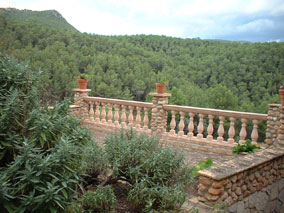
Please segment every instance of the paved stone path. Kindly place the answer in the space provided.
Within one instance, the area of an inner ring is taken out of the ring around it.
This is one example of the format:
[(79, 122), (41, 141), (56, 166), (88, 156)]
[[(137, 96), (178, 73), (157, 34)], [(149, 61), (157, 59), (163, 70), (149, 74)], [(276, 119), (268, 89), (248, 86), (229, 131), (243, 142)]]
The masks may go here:
[(213, 162), (213, 165), (216, 165), (220, 163), (225, 162), (237, 157), (237, 155), (233, 155), (229, 156), (230, 155), (224, 155), (216, 153), (209, 152), (197, 150), (192, 150), (192, 149), (190, 150), (179, 150), (185, 155), (186, 161), (188, 165), (193, 166), (197, 164), (201, 160), (206, 160), (210, 158)]

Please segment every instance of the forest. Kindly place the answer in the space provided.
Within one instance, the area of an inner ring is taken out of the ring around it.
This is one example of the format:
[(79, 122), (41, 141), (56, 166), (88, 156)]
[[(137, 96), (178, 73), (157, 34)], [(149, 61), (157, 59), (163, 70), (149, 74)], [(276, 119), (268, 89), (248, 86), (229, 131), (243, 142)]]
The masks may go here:
[[(103, 97), (142, 101), (150, 101), (149, 92), (153, 91), (157, 79), (161, 76), (169, 80), (168, 92), (172, 93), (171, 104), (184, 105), (264, 113), (268, 111), (268, 103), (280, 103), (278, 92), (278, 87), (284, 83), (284, 42), (274, 42), (256, 43), (193, 39), (185, 39), (153, 35), (113, 36), (106, 36), (94, 34), (81, 33), (75, 29), (54, 24), (46, 24), (49, 16), (46, 17), (44, 22), (37, 22), (17, 18), (0, 11), (0, 52), (16, 57), (19, 61), (27, 63), (31, 69), (40, 72), (40, 89), (42, 102), (52, 102), (72, 96), (72, 88), (77, 87), (76, 80), (80, 73), (87, 73), (89, 77), (89, 88), (93, 90), (90, 95)], [(41, 16), (38, 12), (35, 16)]]

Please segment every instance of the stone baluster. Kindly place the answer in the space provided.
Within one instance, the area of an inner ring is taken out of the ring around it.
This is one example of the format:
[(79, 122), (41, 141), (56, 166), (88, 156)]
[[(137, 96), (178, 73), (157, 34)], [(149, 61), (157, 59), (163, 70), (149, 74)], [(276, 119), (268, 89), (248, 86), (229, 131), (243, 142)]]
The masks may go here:
[(124, 105), (120, 106), (122, 107), (121, 122), (121, 124), (122, 128), (126, 128), (127, 124), (126, 126), (126, 106)]
[(144, 108), (144, 117), (143, 124), (144, 124), (143, 128), (144, 130), (148, 130), (148, 122), (149, 124), (148, 113), (149, 109), (145, 107)]
[(91, 122), (94, 122), (94, 109), (93, 111), (94, 103), (92, 102), (90, 102), (90, 106), (89, 115), (90, 116), (89, 119)]
[(98, 123), (100, 122), (100, 108), (99, 110), (100, 106), (100, 103), (98, 102), (96, 102), (96, 106), (95, 117), (95, 122)]
[(141, 107), (136, 107), (137, 113), (135, 121), (136, 119), (136, 128), (138, 131), (141, 127)]
[(180, 112), (180, 116), (179, 129), (178, 135), (181, 136), (185, 135), (184, 134), (184, 128), (185, 126), (184, 121), (184, 117), (185, 113), (184, 112)]
[(228, 134), (229, 136), (228, 142), (230, 143), (234, 143), (235, 142), (234, 138), (235, 134), (235, 119), (234, 117), (230, 117), (230, 126)]
[(207, 128), (207, 134), (208, 132), (207, 139), (207, 140), (212, 141), (213, 139), (213, 135), (212, 135), (214, 130), (213, 125), (213, 121), (214, 115), (208, 115), (209, 119), (209, 124)]
[(170, 121), (170, 125), (171, 131), (170, 129), (170, 134), (173, 135), (175, 134), (175, 130), (176, 124), (175, 117), (176, 113), (173, 109), (171, 112), (172, 116), (171, 123)]
[(204, 138), (203, 137), (203, 133), (202, 135), (204, 128), (203, 120), (204, 116), (204, 115), (200, 113), (199, 114), (199, 118), (198, 133), (197, 138), (200, 139)]
[(112, 104), (109, 103), (108, 106), (108, 123), (111, 127), (113, 125), (112, 116), (113, 118), (112, 108)]
[(115, 104), (115, 110), (114, 119), (114, 123), (115, 127), (119, 127), (119, 109), (120, 105), (119, 104)]
[(245, 143), (247, 141), (245, 141), (247, 134), (246, 128), (247, 120), (248, 119), (243, 118), (241, 119), (242, 125), (240, 133), (240, 138), (239, 142), (241, 143)]
[(106, 123), (106, 112), (105, 105), (107, 104), (103, 103), (102, 104), (102, 114), (101, 112), (102, 121), (101, 119), (102, 123)]
[(129, 111), (128, 122), (128, 126), (131, 127), (132, 126), (133, 128), (134, 125), (133, 120), (134, 122), (133, 113), (133, 106), (129, 106)]
[(194, 113), (189, 112), (191, 113), (189, 113), (190, 119), (190, 121), (188, 127), (188, 137), (190, 137), (190, 138), (194, 136), (193, 132), (194, 128)]
[(257, 120), (253, 120), (253, 130), (251, 136), (252, 140), (252, 144), (257, 145), (258, 133), (258, 125), (259, 121)]
[(219, 116), (219, 120), (220, 120), (219, 122), (218, 135), (217, 141), (219, 142), (223, 142), (224, 138), (223, 139), (224, 131), (224, 118), (225, 120), (224, 116)]

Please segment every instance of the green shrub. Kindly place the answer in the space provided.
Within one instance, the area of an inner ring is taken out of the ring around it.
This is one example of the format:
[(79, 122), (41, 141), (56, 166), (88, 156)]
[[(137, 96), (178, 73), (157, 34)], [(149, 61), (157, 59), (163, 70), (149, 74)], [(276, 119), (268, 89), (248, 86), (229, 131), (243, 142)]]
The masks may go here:
[(157, 139), (153, 137), (149, 137), (144, 134), (139, 135), (132, 130), (126, 132), (122, 130), (120, 135), (113, 135), (107, 138), (105, 148), (113, 173), (113, 178), (117, 180), (122, 179), (131, 184), (130, 190), (127, 198), (134, 203), (138, 208), (142, 208), (144, 211), (149, 212), (153, 210), (163, 210), (167, 209), (172, 210), (176, 210), (180, 208), (185, 199), (185, 188), (193, 179), (191, 168), (186, 167), (183, 156), (172, 150), (160, 147)]
[(112, 187), (108, 185), (108, 186), (103, 187), (99, 186), (96, 190), (97, 191), (89, 191), (83, 194), (82, 199), (83, 206), (85, 210), (90, 210), (102, 212), (103, 211), (110, 211), (114, 206), (117, 201), (114, 193)]
[[(70, 203), (74, 203), (74, 197), (76, 190), (80, 188), (83, 175), (88, 173), (87, 169), (92, 165), (92, 170), (100, 171), (104, 166), (99, 163), (105, 161), (99, 158), (101, 150), (98, 145), (95, 145), (89, 132), (80, 125), (80, 121), (72, 117), (68, 112), (68, 101), (58, 103), (51, 109), (46, 106), (41, 106), (39, 101), (36, 82), (37, 74), (31, 71), (24, 64), (19, 64), (13, 59), (6, 57), (0, 55), (0, 157), (0, 212), (62, 212)], [(92, 154), (87, 152), (92, 150)]]
[(47, 150), (48, 154), (40, 149), (33, 146), (27, 139), (23, 145), (18, 147), (19, 154), (14, 162), (7, 168), (1, 171), (1, 179), (2, 184), (14, 186), (5, 192), (10, 198), (9, 203), (4, 207), (11, 208), (15, 211), (38, 212), (48, 212), (63, 211), (66, 204), (72, 200), (76, 186), (80, 181), (78, 172), (76, 172), (80, 166), (80, 158), (81, 152), (76, 145), (66, 138), (62, 137), (60, 142), (53, 148)]
[(193, 169), (192, 173), (194, 177), (198, 176), (198, 171), (211, 167), (213, 165), (213, 161), (210, 159), (206, 159), (208, 160), (200, 160), (198, 164), (193, 167)]
[(251, 140), (247, 139), (245, 143), (244, 144), (240, 144), (240, 142), (237, 146), (233, 147), (233, 149), (232, 153), (234, 154), (238, 154), (242, 152), (247, 153), (251, 153), (256, 152), (259, 148), (260, 150), (260, 147), (256, 147), (258, 146), (252, 144)]

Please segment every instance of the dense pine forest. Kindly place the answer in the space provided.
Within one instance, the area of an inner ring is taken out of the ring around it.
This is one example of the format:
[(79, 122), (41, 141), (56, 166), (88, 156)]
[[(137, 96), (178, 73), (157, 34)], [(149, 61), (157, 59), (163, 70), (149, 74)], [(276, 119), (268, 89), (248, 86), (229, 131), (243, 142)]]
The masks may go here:
[(19, 18), (21, 10), (11, 9), (0, 9), (0, 53), (14, 56), (14, 57), (29, 64), (32, 69), (41, 72), (41, 98), (43, 102), (59, 100), (72, 95), (72, 88), (77, 87), (76, 78), (81, 73), (87, 73), (89, 77), (89, 88), (93, 90), (89, 95), (143, 101), (149, 101), (148, 93), (154, 90), (154, 84), (160, 76), (166, 77), (169, 81), (168, 91), (172, 93), (171, 103), (175, 104), (266, 113), (268, 103), (280, 103), (278, 92), (279, 86), (284, 83), (284, 43), (271, 42), (259, 43), (221, 41), (214, 40), (185, 39), (162, 36), (150, 35), (120, 36), (105, 36), (93, 34), (81, 33), (67, 23), (63, 17), (55, 11), (36, 12), (25, 10), (25, 17), (42, 17), (40, 18)]

